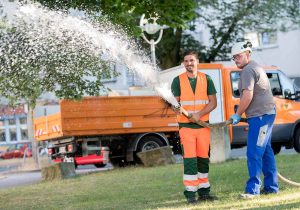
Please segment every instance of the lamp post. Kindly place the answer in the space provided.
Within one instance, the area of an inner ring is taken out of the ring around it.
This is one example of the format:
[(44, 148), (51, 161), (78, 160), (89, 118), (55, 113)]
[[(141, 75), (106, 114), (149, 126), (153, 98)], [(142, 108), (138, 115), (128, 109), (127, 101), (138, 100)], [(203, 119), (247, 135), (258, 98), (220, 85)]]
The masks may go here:
[[(153, 23), (149, 23), (148, 19), (145, 19), (145, 15), (144, 14), (141, 16), (140, 23), (140, 27), (142, 30), (142, 36), (145, 41), (149, 44), (150, 44), (151, 50), (151, 54), (152, 62), (154, 67), (156, 66), (155, 49), (155, 45), (158, 44), (162, 37), (163, 33), (163, 29), (165, 29), (169, 27), (165, 25), (161, 26), (158, 24), (156, 22), (158, 18), (158, 17), (153, 18), (149, 18), (153, 20)], [(144, 32), (145, 32), (151, 35), (157, 33), (159, 30), (159, 36), (156, 41), (153, 39), (149, 40), (145, 35)]]

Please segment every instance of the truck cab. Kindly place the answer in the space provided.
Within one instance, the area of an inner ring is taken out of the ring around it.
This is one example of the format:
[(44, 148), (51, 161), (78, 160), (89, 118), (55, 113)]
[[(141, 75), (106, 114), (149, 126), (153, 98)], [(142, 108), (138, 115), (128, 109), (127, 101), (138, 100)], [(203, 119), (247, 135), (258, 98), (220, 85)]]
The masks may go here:
[[(300, 154), (300, 90), (277, 66), (263, 66), (269, 79), (276, 104), (277, 113), (272, 135), (272, 146), (275, 154), (279, 153), (282, 146), (289, 148), (294, 148)], [(240, 97), (238, 89), (238, 85), (241, 70), (234, 66), (227, 66), (217, 63), (200, 63), (197, 70), (210, 76), (214, 82), (215, 87), (217, 91), (217, 108), (211, 112), (209, 122), (214, 123), (221, 122), (230, 119), (230, 116), (234, 114), (239, 104)], [(248, 128), (248, 124), (242, 122), (233, 126), (229, 126), (229, 130), (231, 145), (232, 148), (237, 148), (245, 146), (247, 142)], [(184, 66), (178, 66), (162, 71), (160, 74), (160, 81), (168, 83), (171, 86), (172, 79), (181, 73), (185, 71)]]
[[(274, 66), (264, 66), (264, 68), (268, 77), (276, 104), (276, 109), (277, 115), (274, 124), (272, 136), (272, 147), (275, 154), (279, 153), (282, 146), (284, 146), (287, 148), (292, 148), (294, 147), (297, 152), (300, 152), (300, 146), (299, 137), (300, 129), (299, 125), (300, 119), (300, 102), (298, 101), (300, 97), (300, 92), (298, 87), (294, 84), (292, 80), (285, 75), (281, 70)], [(229, 104), (228, 116), (234, 113), (237, 108), (239, 101), (240, 95), (238, 89), (238, 84), (240, 77), (240, 70), (232, 68), (226, 69), (225, 67), (225, 71), (227, 71), (227, 77), (230, 78), (231, 87), (228, 87), (231, 92), (232, 93), (228, 93), (228, 98), (232, 95), (232, 100)], [(245, 145), (247, 138), (248, 125), (244, 123), (237, 124), (239, 125), (232, 126), (232, 146), (237, 147)]]

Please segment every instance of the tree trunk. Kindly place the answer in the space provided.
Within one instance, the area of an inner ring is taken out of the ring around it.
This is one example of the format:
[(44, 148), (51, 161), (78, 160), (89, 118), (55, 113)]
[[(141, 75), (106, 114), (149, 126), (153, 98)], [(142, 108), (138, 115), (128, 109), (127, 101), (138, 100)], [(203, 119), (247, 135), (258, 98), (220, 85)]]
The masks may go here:
[(29, 103), (28, 108), (27, 119), (28, 133), (28, 137), (31, 143), (32, 147), (32, 156), (34, 160), (36, 169), (39, 169), (38, 154), (37, 147), (37, 143), (34, 138), (34, 134), (33, 119), (33, 111), (34, 109)]

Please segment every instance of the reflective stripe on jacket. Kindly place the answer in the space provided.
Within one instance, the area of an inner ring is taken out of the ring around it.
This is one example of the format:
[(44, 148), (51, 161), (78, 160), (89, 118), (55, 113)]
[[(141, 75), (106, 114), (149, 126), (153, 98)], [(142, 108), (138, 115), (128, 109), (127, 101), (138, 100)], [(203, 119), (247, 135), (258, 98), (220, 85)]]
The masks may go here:
[[(209, 102), (207, 94), (207, 81), (206, 76), (204, 73), (198, 72), (197, 75), (197, 80), (196, 84), (195, 93), (193, 91), (191, 86), (187, 75), (186, 72), (185, 72), (180, 75), (179, 74), (180, 88), (180, 103), (181, 105), (187, 112), (192, 114), (201, 111), (208, 103)], [(176, 116), (179, 123), (190, 123), (189, 119), (182, 114)], [(209, 119), (209, 114), (208, 114), (201, 117), (200, 120), (204, 121), (208, 121)]]

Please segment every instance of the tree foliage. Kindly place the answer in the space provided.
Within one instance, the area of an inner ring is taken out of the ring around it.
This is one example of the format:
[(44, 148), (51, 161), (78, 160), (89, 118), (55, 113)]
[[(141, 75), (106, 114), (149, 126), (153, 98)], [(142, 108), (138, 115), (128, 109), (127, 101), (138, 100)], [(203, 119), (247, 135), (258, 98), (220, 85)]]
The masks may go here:
[[(167, 68), (179, 64), (184, 51), (191, 49), (198, 51), (202, 62), (208, 62), (228, 59), (228, 52), (233, 42), (239, 39), (243, 38), (245, 32), (250, 31), (256, 31), (260, 32), (265, 31), (287, 30), (295, 26), (299, 27), (299, 1), (295, 0), (276, 0), (272, 1), (266, 0), (189, 0), (167, 0), (163, 1), (159, 0), (155, 0), (151, 1), (147, 0), (138, 1), (126, 0), (88, 0), (63, 0), (59, 1), (53, 0), (35, 0), (51, 8), (58, 9), (64, 9), (75, 8), (93, 13), (100, 17), (105, 17), (114, 23), (126, 28), (130, 34), (139, 35), (142, 31), (137, 27), (140, 16), (145, 12), (146, 18), (157, 14), (160, 18), (157, 23), (169, 25), (169, 29), (165, 30), (162, 40), (157, 46), (156, 55), (160, 62), (161, 68)], [(192, 34), (183, 29), (196, 30), (199, 23), (204, 25), (211, 35), (210, 42), (208, 45), (204, 43)], [(149, 48), (146, 43), (144, 47)]]
[(228, 59), (228, 52), (233, 42), (243, 38), (245, 33), (253, 31), (256, 32), (274, 31), (281, 30), (287, 30), (293, 28), (295, 21), (299, 16), (299, 4), (298, 6), (298, 10), (295, 10), (295, 0), (275, 0), (271, 1), (267, 0), (233, 0), (229, 1), (223, 0), (218, 0), (210, 1), (203, 0), (199, 8), (198, 17), (201, 23), (207, 27), (211, 35), (211, 44), (208, 46), (199, 50), (203, 61), (207, 62), (219, 60), (224, 60)]
[(138, 26), (139, 20), (141, 15), (144, 14), (146, 18), (159, 16), (158, 24), (167, 25), (173, 28), (183, 28), (187, 26), (187, 21), (189, 21), (196, 17), (195, 9), (197, 6), (197, 2), (193, 0), (142, 0), (138, 1), (134, 0), (86, 0), (59, 0), (61, 1), (53, 0), (35, 0), (52, 9), (60, 9), (67, 10), (72, 8), (85, 11), (91, 14), (100, 15), (111, 21), (112, 23), (120, 25), (129, 30), (127, 31), (136, 35), (140, 35), (141, 30)]
[(47, 31), (47, 36), (38, 36), (38, 32), (34, 32), (34, 26), (29, 24), (24, 23), (15, 27), (5, 27), (0, 30), (0, 95), (8, 99), (10, 103), (14, 104), (25, 100), (34, 109), (37, 100), (44, 92), (54, 92), (56, 96), (60, 98), (79, 99), (84, 95), (99, 95), (104, 88), (101, 79), (112, 76), (107, 62), (101, 59), (100, 55), (95, 55), (84, 45), (78, 36), (69, 36), (66, 31), (61, 31), (62, 35), (58, 37), (57, 34)]

